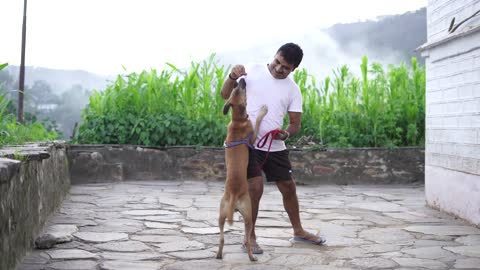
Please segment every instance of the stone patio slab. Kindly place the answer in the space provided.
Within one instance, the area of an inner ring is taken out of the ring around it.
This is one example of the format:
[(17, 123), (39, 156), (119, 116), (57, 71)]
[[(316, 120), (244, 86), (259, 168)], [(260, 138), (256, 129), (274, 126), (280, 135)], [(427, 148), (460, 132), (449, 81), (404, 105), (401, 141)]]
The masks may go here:
[(219, 243), (218, 209), (224, 186), (224, 181), (195, 181), (173, 180), (169, 181), (137, 181), (104, 183), (72, 186), (71, 192), (58, 211), (47, 221), (45, 229), (54, 228), (64, 240), (74, 240), (66, 243), (57, 243), (49, 249), (36, 250), (23, 258), (16, 270), (137, 269), (175, 270), (180, 269), (209, 270), (278, 269), (294, 270), (391, 269), (395, 270), (430, 269), (475, 269), (480, 263), (480, 229), (446, 214), (425, 206), (424, 189), (419, 185), (367, 185), (334, 186), (326, 185), (298, 185), (297, 189), (300, 202), (302, 225), (309, 232), (323, 236), (328, 240), (324, 246), (290, 242), (293, 231), (280, 194), (274, 185), (266, 184), (260, 207), (256, 229), (257, 241), (265, 252), (257, 256), (260, 261), (252, 263), (241, 247), (245, 234), (243, 221), (239, 214), (235, 213), (233, 226), (226, 226), (224, 256), (222, 260), (214, 259)]

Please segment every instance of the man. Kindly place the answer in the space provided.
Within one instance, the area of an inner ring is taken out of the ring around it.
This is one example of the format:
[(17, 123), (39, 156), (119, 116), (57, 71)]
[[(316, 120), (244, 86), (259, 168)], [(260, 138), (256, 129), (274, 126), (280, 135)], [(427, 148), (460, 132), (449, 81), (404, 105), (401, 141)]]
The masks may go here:
[[(263, 120), (255, 142), (256, 149), (249, 151), (249, 162), (247, 175), (249, 184), (249, 190), (252, 203), (253, 230), (250, 242), (254, 254), (262, 254), (263, 251), (256, 241), (255, 225), (258, 214), (259, 204), (264, 188), (261, 170), (265, 173), (267, 180), (275, 182), (283, 198), (283, 203), (293, 228), (295, 240), (320, 245), (325, 244), (325, 239), (304, 230), (301, 224), (298, 201), (295, 182), (292, 176), (291, 166), (285, 142), (290, 136), (299, 132), (301, 127), (302, 97), (299, 87), (289, 76), (301, 63), (303, 56), (303, 50), (295, 43), (286, 43), (279, 48), (272, 62), (266, 65), (255, 65), (247, 69), (242, 65), (237, 65), (233, 67), (221, 90), (222, 98), (228, 99), (239, 78), (244, 76), (246, 82), (247, 96), (247, 111), (253, 124), (262, 105), (267, 105), (269, 111)], [(257, 146), (258, 141), (273, 129), (275, 137), (264, 144), (261, 148)], [(289, 123), (286, 129), (282, 131), (283, 121), (288, 112)]]

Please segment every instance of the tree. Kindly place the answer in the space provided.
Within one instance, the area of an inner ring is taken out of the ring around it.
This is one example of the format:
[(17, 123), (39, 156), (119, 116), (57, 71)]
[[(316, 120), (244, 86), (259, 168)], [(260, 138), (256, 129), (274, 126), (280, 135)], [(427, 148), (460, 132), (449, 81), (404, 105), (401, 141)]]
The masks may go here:
[(36, 110), (38, 110), (46, 105), (57, 105), (61, 103), (59, 95), (54, 94), (51, 87), (46, 81), (42, 80), (37, 80), (29, 90), (26, 95), (29, 97), (29, 105)]

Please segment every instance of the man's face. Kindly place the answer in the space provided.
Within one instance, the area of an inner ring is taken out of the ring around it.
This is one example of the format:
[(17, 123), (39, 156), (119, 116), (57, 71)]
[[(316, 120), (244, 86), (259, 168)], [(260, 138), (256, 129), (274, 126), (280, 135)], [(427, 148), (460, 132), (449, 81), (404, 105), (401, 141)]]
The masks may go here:
[(272, 76), (277, 79), (285, 79), (291, 72), (295, 70), (295, 69), (294, 65), (288, 63), (280, 53), (277, 53), (274, 58), (272, 62), (268, 65), (269, 70)]

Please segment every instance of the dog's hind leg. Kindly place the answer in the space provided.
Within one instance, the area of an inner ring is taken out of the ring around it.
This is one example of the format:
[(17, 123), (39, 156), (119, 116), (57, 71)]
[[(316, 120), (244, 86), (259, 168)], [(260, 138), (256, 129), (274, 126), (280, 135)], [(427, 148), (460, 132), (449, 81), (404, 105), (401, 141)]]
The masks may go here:
[(219, 221), (218, 219), (219, 225), (220, 234), (219, 243), (219, 248), (216, 257), (218, 259), (222, 259), (223, 257), (224, 237), (224, 227), (227, 215), (225, 207), (226, 207), (225, 198), (225, 196), (224, 196), (221, 201), (220, 205), (219, 216)]
[(240, 212), (243, 217), (245, 225), (245, 240), (244, 244), (248, 254), (250, 261), (257, 261), (257, 258), (253, 255), (252, 250), (250, 243), (251, 236), (253, 229), (252, 213), (252, 209), (250, 197), (248, 193), (247, 193), (241, 197), (238, 202), (237, 207), (238, 211)]

